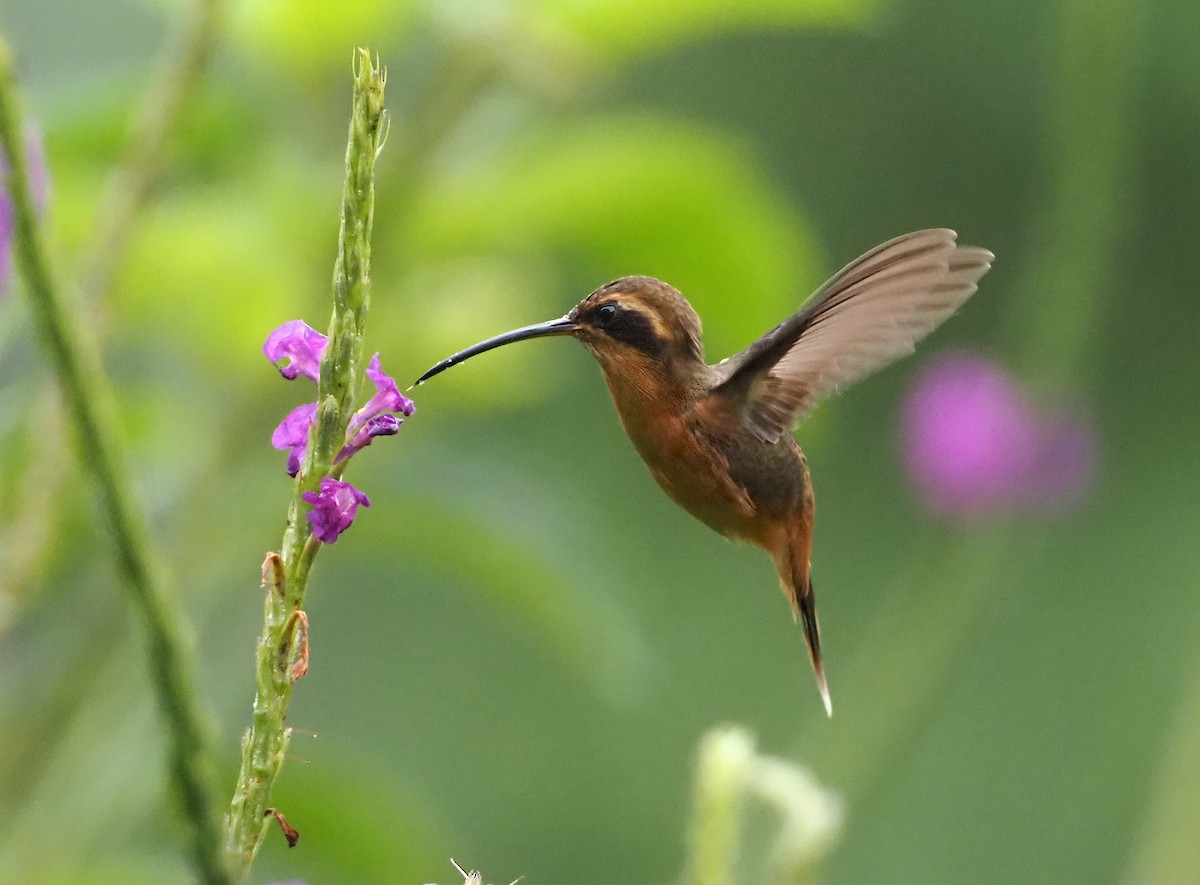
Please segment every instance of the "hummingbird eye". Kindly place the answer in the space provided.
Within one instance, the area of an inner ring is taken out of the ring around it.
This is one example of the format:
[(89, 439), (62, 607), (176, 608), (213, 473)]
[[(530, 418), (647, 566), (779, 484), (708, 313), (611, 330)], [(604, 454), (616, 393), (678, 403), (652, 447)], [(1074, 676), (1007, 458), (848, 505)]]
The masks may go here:
[(599, 306), (596, 312), (597, 319), (601, 323), (606, 323), (612, 321), (616, 316), (618, 312), (618, 308), (612, 301)]

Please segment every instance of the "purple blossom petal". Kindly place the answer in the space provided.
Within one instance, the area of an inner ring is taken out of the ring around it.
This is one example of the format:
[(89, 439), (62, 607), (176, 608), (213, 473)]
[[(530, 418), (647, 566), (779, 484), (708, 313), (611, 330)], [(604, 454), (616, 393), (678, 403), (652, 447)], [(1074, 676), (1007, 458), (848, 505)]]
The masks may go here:
[(348, 429), (349, 436), (355, 438), (360, 430), (373, 418), (389, 412), (411, 416), (415, 411), (415, 406), (412, 400), (404, 395), (393, 378), (382, 372), (378, 352), (372, 358), (366, 373), (368, 377), (376, 386), (376, 393), (367, 403), (352, 416)]
[(995, 362), (975, 354), (947, 354), (932, 361), (913, 383), (903, 408), (904, 446), (907, 469), (921, 495), (933, 510), (952, 517), (974, 517), (1005, 508), (1051, 509), (1078, 496), (1090, 477), (1093, 448), (1091, 429), (1085, 422), (1051, 422), (1033, 407), (1014, 378)]
[[(5, 154), (0, 150), (0, 295), (7, 290), (12, 271), (12, 246), (15, 230), (15, 211), (8, 193), (7, 180), (8, 165)], [(39, 213), (44, 213), (48, 197), (49, 183), (47, 166), (40, 136), (32, 126), (26, 130), (26, 159), (29, 183), (36, 209)]]
[[(13, 207), (4, 187), (0, 185), (0, 294), (4, 293), (7, 289), (12, 270), (12, 246), (15, 227), (15, 220)], [(4, 157), (0, 155), (0, 163)]]
[(311, 328), (301, 320), (294, 320), (283, 324), (269, 335), (263, 347), (263, 352), (270, 361), (277, 364), (281, 359), (288, 358), (290, 363), (279, 368), (280, 374), (290, 381), (302, 374), (315, 382), (319, 379), (320, 360), (329, 340), (324, 335)]
[(302, 494), (302, 499), (313, 506), (306, 516), (312, 526), (315, 536), (324, 543), (331, 544), (352, 524), (359, 506), (370, 507), (370, 502), (368, 497), (349, 483), (326, 476), (322, 479), (319, 492), (306, 492)]
[(341, 450), (336, 458), (336, 462), (341, 462), (369, 444), (375, 436), (390, 436), (398, 433), (403, 420), (391, 414), (385, 414), (376, 416), (368, 420), (346, 444)]
[(298, 472), (307, 448), (311, 427), (314, 426), (317, 407), (317, 403), (307, 403), (293, 409), (277, 427), (272, 434), (271, 441), (274, 447), (281, 450), (290, 449), (287, 465), (288, 474), (294, 477)]

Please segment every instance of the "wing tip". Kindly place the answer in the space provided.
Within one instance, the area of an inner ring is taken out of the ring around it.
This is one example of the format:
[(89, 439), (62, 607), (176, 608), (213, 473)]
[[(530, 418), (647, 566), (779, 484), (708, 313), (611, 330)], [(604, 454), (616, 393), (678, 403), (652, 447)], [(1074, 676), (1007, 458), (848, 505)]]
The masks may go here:
[(950, 259), (952, 268), (960, 263), (981, 263), (989, 266), (995, 261), (995, 254), (990, 250), (982, 247), (957, 244), (958, 233), (952, 228), (927, 228), (903, 235), (885, 243), (873, 251), (881, 251), (885, 247), (900, 242), (912, 239), (923, 238), (955, 245)]
[(950, 257), (946, 277), (941, 286), (966, 283), (970, 285), (972, 294), (980, 278), (992, 267), (995, 256), (990, 250), (981, 247), (967, 246), (958, 246)]
[(952, 265), (972, 263), (986, 264), (990, 266), (995, 259), (995, 254), (990, 250), (983, 247), (974, 246), (958, 245), (953, 254)]

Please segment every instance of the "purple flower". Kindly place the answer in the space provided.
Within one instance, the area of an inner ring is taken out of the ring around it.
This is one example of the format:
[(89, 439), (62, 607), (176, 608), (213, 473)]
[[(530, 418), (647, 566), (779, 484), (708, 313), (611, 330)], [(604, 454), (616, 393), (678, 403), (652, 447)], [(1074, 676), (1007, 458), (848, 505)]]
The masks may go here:
[[(335, 460), (341, 462), (369, 444), (375, 436), (395, 435), (403, 421), (396, 414), (411, 416), (415, 411), (415, 404), (401, 392), (395, 380), (381, 370), (379, 356), (376, 352), (365, 373), (375, 385), (376, 392), (367, 403), (354, 414), (348, 423), (346, 442)], [(300, 320), (294, 320), (281, 325), (269, 335), (263, 347), (264, 353), (274, 364), (283, 359), (289, 360), (288, 364), (279, 368), (281, 375), (290, 380), (303, 375), (317, 383), (319, 379), (320, 361), (328, 342), (327, 338)], [(307, 404), (292, 411), (272, 434), (272, 444), (277, 448), (290, 450), (287, 467), (289, 475), (296, 476), (306, 451), (310, 428), (315, 421), (316, 404)]]
[(388, 436), (397, 434), (403, 421), (392, 414), (384, 414), (369, 419), (358, 432), (351, 437), (337, 455), (336, 462), (341, 462), (366, 446), (377, 436)]
[(307, 514), (307, 519), (311, 523), (315, 536), (324, 543), (331, 544), (352, 524), (359, 506), (370, 507), (370, 502), (367, 496), (349, 483), (326, 476), (321, 482), (319, 492), (304, 492), (301, 499), (314, 506)]
[(1001, 366), (984, 357), (966, 353), (949, 353), (933, 360), (915, 380), (903, 405), (904, 453), (909, 475), (930, 508), (951, 517), (974, 517), (1002, 509), (1056, 510), (1074, 501), (1087, 486), (1094, 470), (1095, 446), (1091, 425), (1081, 418), (1047, 414), (1033, 407), (1016, 381)]
[[(0, 295), (7, 291), (12, 269), (12, 246), (15, 230), (15, 210), (8, 192), (7, 176), (8, 166), (5, 154), (0, 150)], [(26, 132), (26, 160), (30, 186), (37, 211), (44, 214), (48, 194), (48, 174), (40, 136), (31, 126)]]
[(295, 476), (298, 472), (307, 448), (311, 428), (315, 423), (317, 405), (315, 402), (301, 405), (292, 410), (278, 426), (272, 434), (271, 441), (274, 447), (281, 450), (290, 450), (287, 465), (287, 471), (290, 476)]
[(269, 334), (263, 347), (263, 352), (270, 361), (277, 364), (280, 360), (286, 358), (290, 360), (289, 364), (279, 368), (280, 374), (286, 379), (291, 380), (303, 374), (314, 382), (318, 381), (321, 357), (328, 343), (327, 337), (311, 328), (301, 320), (293, 320), (282, 325)]
[(376, 393), (367, 403), (352, 416), (348, 428), (348, 435), (354, 437), (365, 424), (374, 418), (389, 412), (411, 416), (415, 411), (415, 404), (400, 391), (394, 379), (382, 372), (378, 352), (372, 358), (365, 374), (376, 385)]

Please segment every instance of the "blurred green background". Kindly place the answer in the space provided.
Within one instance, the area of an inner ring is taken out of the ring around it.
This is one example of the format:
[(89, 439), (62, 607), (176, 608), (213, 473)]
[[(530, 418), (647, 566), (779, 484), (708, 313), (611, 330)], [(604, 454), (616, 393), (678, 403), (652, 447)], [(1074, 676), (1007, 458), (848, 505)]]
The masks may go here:
[[(1200, 10), (1192, 0), (956, 0), (360, 2), (233, 0), (212, 68), (189, 105), (99, 317), (145, 504), (195, 624), (205, 697), (219, 719), (222, 802), (232, 789), (239, 735), (249, 720), (262, 553), (278, 545), (291, 486), (269, 433), (311, 391), (283, 383), (259, 351), (267, 332), (288, 318), (327, 324), (353, 45), (377, 47), (389, 69), (390, 139), (380, 160), (369, 349), (403, 382), (454, 350), (506, 329), (560, 315), (595, 286), (624, 273), (654, 274), (679, 286), (704, 317), (709, 358), (723, 358), (792, 311), (826, 275), (876, 243), (921, 226), (950, 226), (998, 256), (977, 297), (910, 359), (825, 404), (800, 430), (820, 504), (813, 554), (836, 716), (827, 722), (767, 557), (726, 543), (674, 507), (655, 487), (622, 433), (594, 364), (569, 341), (530, 343), (485, 356), (417, 391), (418, 413), (395, 439), (378, 441), (349, 471), (374, 504), (319, 561), (309, 596), (313, 667), (294, 695), (292, 754), (274, 798), (303, 835), (295, 851), (271, 833), (255, 881), (447, 883), (449, 855), (501, 882), (592, 884), (674, 882), (683, 863), (695, 745), (713, 724), (738, 721), (756, 733), (763, 751), (799, 760), (845, 799), (846, 827), (821, 876), (832, 883), (1200, 882), (1200, 410), (1194, 258), (1200, 231)], [(116, 583), (109, 542), (67, 439), (21, 293), (0, 302), (0, 882), (184, 883), (180, 830), (164, 788), (163, 741), (146, 674), (141, 631)], [(1041, 403), (1079, 403), (1095, 420), (1102, 463), (1092, 489), (1069, 513), (945, 522), (929, 514), (903, 472), (897, 407), (915, 370), (951, 346), (982, 350), (1008, 365)], [(50, 161), (52, 238), (65, 280), (85, 273), (108, 178), (183, 2), (6, 0), (0, 14)]]

